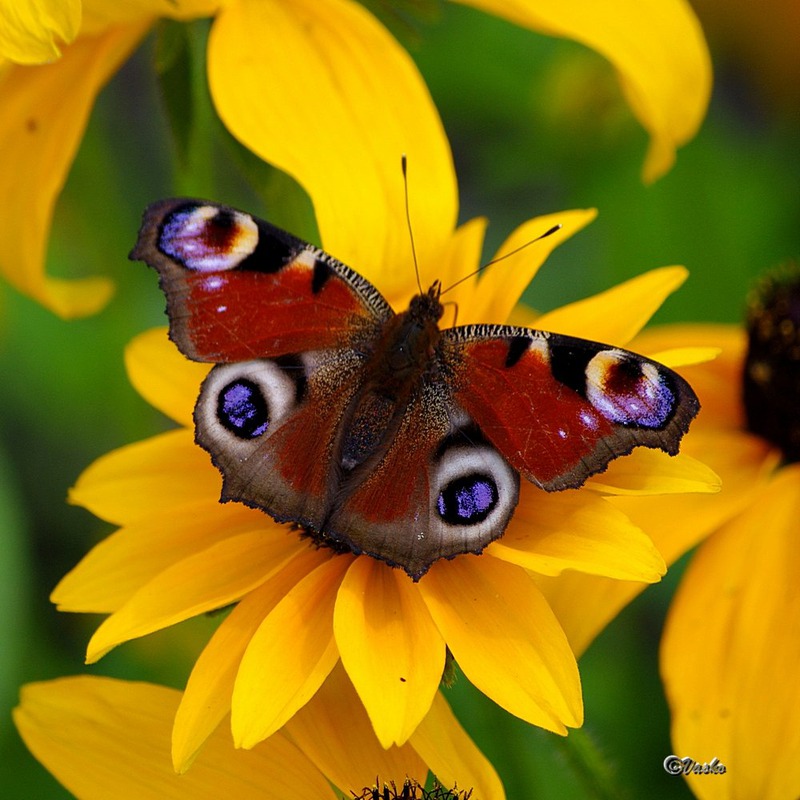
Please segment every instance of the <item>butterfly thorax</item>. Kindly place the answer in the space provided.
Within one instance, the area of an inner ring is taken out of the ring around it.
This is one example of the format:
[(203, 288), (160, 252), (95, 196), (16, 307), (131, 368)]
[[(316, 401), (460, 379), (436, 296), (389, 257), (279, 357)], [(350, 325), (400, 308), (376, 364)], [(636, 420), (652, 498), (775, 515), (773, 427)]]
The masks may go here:
[(434, 356), (440, 337), (438, 322), (442, 315), (438, 284), (434, 284), (428, 292), (412, 298), (408, 310), (390, 318), (384, 326), (380, 337), (367, 361), (363, 374), (369, 376), (355, 397), (350, 409), (348, 431), (342, 442), (339, 463), (347, 473), (382, 452), (389, 444), (401, 418), (415, 394), (419, 392), (426, 375), (437, 367)]
[(379, 371), (385, 371), (387, 380), (390, 384), (393, 379), (403, 382), (417, 375), (421, 369), (425, 369), (429, 363), (439, 339), (438, 321), (441, 317), (443, 310), (438, 298), (439, 291), (437, 283), (426, 293), (417, 295), (411, 299), (408, 310), (392, 318), (386, 325), (376, 352), (376, 359), (384, 364), (375, 364)]

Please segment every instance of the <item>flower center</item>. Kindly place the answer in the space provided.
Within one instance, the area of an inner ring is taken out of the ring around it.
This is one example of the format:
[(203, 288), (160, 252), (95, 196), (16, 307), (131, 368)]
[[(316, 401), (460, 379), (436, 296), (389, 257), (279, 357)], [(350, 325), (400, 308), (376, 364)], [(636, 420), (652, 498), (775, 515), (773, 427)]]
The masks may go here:
[(800, 462), (800, 265), (792, 262), (765, 276), (753, 288), (748, 298), (747, 326), (748, 330), (748, 350), (745, 362), (743, 381), (743, 397), (748, 429), (778, 446), (788, 462)]

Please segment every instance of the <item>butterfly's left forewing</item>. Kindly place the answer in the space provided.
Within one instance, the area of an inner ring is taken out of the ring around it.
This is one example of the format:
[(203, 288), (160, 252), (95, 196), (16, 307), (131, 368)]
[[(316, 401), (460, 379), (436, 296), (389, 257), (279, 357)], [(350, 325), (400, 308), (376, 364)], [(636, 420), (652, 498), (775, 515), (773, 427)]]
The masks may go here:
[(378, 327), (394, 314), (386, 301), (367, 280), (323, 251), (247, 213), (218, 204), (198, 200), (172, 199), (154, 203), (146, 210), (136, 246), (130, 256), (144, 261), (159, 272), (161, 286), (167, 296), (171, 338), (188, 358), (205, 362), (228, 363), (356, 344), (375, 336)]
[(698, 399), (684, 378), (662, 365), (626, 350), (568, 336), (508, 326), (474, 325), (444, 330), (442, 347), (452, 374), (455, 400), (466, 410), (484, 434), (524, 477), (548, 491), (579, 487), (592, 475), (604, 470), (612, 459), (630, 452), (637, 446), (655, 447), (674, 455), (699, 407)]

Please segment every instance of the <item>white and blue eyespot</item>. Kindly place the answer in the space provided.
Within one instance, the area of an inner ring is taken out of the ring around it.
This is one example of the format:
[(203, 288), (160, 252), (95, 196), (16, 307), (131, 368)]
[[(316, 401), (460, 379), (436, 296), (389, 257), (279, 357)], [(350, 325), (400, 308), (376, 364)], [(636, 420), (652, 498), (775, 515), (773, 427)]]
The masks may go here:
[(238, 377), (223, 387), (217, 397), (217, 419), (226, 429), (241, 439), (249, 439), (258, 438), (267, 431), (270, 421), (270, 409), (259, 385), (248, 379)]
[(248, 362), (217, 365), (210, 372), (203, 385), (195, 410), (195, 419), (198, 436), (203, 441), (207, 435), (219, 440), (221, 436), (242, 455), (281, 425), (296, 407), (298, 402), (297, 375), (271, 360), (255, 360)]
[(457, 548), (445, 548), (454, 551), (478, 551), (503, 532), (518, 501), (519, 487), (519, 476), (496, 449), (485, 441), (472, 444), (455, 444), (447, 448), (431, 468), (430, 494), (431, 504), (430, 518), (433, 531), (445, 542), (458, 544)]
[(608, 420), (617, 424), (653, 429), (663, 428), (670, 421), (676, 405), (676, 396), (665, 375), (657, 365), (617, 349), (602, 350), (590, 360), (586, 368), (586, 396), (594, 408)]
[(234, 269), (255, 252), (259, 239), (259, 231), (255, 220), (247, 214), (230, 209), (223, 209), (213, 205), (188, 205), (177, 209), (166, 218), (159, 233), (158, 247), (161, 252), (177, 261), (189, 270), (200, 272), (216, 272)]

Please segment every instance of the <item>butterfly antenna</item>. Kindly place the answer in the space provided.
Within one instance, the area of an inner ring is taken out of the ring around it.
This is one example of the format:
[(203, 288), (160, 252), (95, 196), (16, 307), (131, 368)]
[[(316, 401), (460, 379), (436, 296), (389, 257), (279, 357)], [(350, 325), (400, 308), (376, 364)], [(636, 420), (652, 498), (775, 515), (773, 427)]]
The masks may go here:
[(489, 267), (517, 253), (531, 245), (555, 233), (563, 227), (560, 223), (553, 226), (542, 234), (534, 238), (505, 254), (489, 261), (470, 273), (464, 276), (445, 289), (441, 291), (440, 296), (451, 290), (463, 282), (476, 275), (482, 272)]
[(407, 176), (407, 157), (404, 152), (401, 157), (401, 166), (403, 178), (405, 212), (415, 271), (416, 279), (418, 285), (419, 293), (423, 295), (415, 244), (411, 222), (409, 203), (408, 181)]

